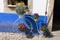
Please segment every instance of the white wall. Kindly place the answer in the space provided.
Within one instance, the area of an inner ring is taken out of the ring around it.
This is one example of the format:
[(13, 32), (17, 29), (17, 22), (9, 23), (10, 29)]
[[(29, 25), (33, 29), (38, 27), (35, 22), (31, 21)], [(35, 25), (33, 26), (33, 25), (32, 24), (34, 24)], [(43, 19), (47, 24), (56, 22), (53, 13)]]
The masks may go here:
[[(4, 12), (12, 13), (16, 13), (16, 10), (8, 7), (7, 1), (9, 0), (4, 0)], [(30, 9), (31, 12), (32, 10), (33, 3), (32, 0), (28, 0), (28, 6)]]
[[(32, 12), (34, 14), (34, 13), (38, 13), (39, 15), (45, 15), (46, 3), (47, 0), (30, 0), (30, 1), (28, 1), (29, 3), (28, 3), (28, 6), (30, 8), (30, 11), (32, 11)], [(8, 6), (7, 5), (9, 5), (7, 4), (7, 0), (4, 0), (3, 4), (4, 3), (4, 8), (3, 9), (4, 9), (4, 12), (11, 12), (11, 13), (15, 13), (15, 10), (12, 10), (12, 9), (8, 8)], [(0, 1), (1, 2), (1, 1)], [(32, 10), (33, 10), (33, 11)]]
[(11, 14), (16, 13), (15, 8), (13, 8), (13, 9), (8, 7), (8, 0), (4, 0), (3, 4), (4, 2), (4, 12), (9, 13), (13, 13)]
[(4, 12), (4, 4), (3, 1), (5, 0), (0, 0), (0, 12)]
[(45, 15), (46, 5), (47, 0), (33, 0), (33, 14), (36, 13), (38, 13), (40, 15)]

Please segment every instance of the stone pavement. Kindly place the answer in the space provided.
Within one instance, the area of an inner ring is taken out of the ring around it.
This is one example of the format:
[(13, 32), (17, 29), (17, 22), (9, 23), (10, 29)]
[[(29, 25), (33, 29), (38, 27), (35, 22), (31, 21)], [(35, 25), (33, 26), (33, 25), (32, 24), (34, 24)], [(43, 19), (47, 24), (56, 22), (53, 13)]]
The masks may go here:
[(26, 35), (24, 35), (16, 33), (12, 33), (0, 32), (0, 40), (60, 40), (60, 31), (56, 31), (51, 33), (55, 36), (51, 38), (46, 38), (41, 36), (43, 35), (36, 35), (32, 38), (26, 38)]

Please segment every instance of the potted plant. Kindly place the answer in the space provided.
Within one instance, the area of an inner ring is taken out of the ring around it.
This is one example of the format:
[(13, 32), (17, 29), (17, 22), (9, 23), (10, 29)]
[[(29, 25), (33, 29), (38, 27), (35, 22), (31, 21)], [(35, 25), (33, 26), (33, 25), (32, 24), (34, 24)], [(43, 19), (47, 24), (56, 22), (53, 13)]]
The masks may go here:
[(41, 31), (43, 32), (43, 36), (46, 37), (53, 37), (53, 36), (45, 24), (42, 28), (41, 26)]
[(20, 3), (17, 2), (16, 6), (16, 10), (17, 14), (21, 17), (23, 17), (23, 13), (24, 14), (26, 9), (25, 5), (23, 1), (19, 2)]
[(41, 27), (41, 31), (43, 32), (46, 31), (47, 27), (46, 26), (42, 26), (44, 27)]
[(39, 15), (37, 14), (38, 13), (34, 14), (34, 19), (36, 22), (39, 18)]
[(18, 30), (21, 32), (25, 32), (26, 28), (24, 24), (25, 23), (22, 23), (18, 25)]

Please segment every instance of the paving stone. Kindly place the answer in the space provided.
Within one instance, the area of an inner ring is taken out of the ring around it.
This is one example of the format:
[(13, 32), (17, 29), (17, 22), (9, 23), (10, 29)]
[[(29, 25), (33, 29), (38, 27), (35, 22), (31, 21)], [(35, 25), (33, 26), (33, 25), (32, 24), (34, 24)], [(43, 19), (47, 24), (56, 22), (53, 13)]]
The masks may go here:
[(41, 35), (36, 35), (32, 38), (26, 38), (26, 35), (17, 33), (10, 33), (4, 32), (0, 32), (0, 40), (59, 40), (60, 38), (60, 31), (55, 31), (51, 33), (55, 36), (51, 38), (46, 38)]

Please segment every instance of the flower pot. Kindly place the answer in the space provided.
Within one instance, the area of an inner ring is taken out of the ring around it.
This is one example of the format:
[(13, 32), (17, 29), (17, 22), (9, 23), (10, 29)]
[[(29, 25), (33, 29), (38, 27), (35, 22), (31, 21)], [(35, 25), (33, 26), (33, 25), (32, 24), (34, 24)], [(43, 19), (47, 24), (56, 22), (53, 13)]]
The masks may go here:
[(22, 23), (18, 25), (18, 30), (21, 32), (25, 32), (26, 28), (24, 24), (25, 23)]
[(37, 21), (38, 21), (39, 17), (39, 15), (38, 14), (34, 14), (34, 20)]

